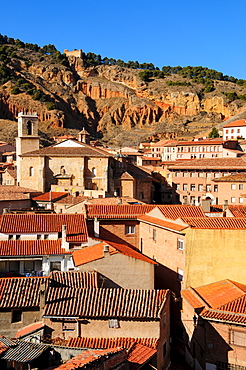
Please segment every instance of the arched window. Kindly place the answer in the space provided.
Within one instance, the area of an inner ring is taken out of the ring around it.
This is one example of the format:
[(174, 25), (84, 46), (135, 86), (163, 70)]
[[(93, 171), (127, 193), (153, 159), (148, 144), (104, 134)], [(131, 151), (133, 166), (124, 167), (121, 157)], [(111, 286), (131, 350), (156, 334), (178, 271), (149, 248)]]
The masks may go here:
[(35, 168), (31, 167), (29, 169), (29, 176), (34, 176), (34, 169)]
[(60, 174), (65, 175), (66, 171), (64, 166), (61, 166), (60, 169)]
[(96, 177), (96, 168), (94, 166), (92, 169), (92, 176), (95, 177)]
[(27, 133), (28, 135), (32, 135), (32, 123), (33, 122), (29, 121), (27, 123)]

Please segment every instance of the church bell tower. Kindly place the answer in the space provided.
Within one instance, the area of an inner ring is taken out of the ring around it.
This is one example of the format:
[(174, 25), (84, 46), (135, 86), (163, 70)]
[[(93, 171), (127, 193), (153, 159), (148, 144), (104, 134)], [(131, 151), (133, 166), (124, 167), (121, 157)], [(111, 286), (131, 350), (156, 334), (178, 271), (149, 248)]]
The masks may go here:
[(16, 148), (17, 170), (17, 184), (20, 184), (21, 171), (23, 170), (21, 164), (21, 156), (22, 154), (37, 150), (39, 149), (38, 125), (38, 118), (37, 113), (31, 114), (25, 114), (21, 112), (18, 115), (18, 136), (16, 139)]

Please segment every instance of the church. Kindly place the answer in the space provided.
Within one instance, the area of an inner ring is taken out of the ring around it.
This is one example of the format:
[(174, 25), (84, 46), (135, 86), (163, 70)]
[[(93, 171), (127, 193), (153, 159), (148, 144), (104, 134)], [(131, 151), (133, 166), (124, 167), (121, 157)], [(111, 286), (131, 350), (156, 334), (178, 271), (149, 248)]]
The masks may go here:
[(72, 139), (68, 139), (47, 147), (39, 148), (40, 140), (38, 134), (38, 118), (37, 114), (28, 114), (18, 113), (18, 136), (16, 140), (17, 172), (17, 185), (28, 188), (34, 189), (41, 192), (56, 191), (62, 192), (67, 191), (75, 195), (80, 194), (95, 198), (113, 196), (125, 196), (137, 199), (150, 204), (153, 198), (154, 185), (156, 185), (157, 180), (153, 181), (153, 177), (150, 171), (130, 164), (125, 156), (114, 157), (104, 150), (90, 145), (89, 133), (83, 129), (78, 135), (78, 140)]
[(114, 160), (107, 152), (92, 146), (88, 144), (89, 140), (89, 134), (83, 129), (79, 134), (79, 141), (75, 140), (69, 139), (47, 147), (39, 149), (38, 122), (38, 117), (35, 113), (31, 115), (27, 114), (19, 113), (18, 118), (18, 136), (16, 140), (17, 168), (17, 185), (34, 189), (43, 192), (51, 190), (60, 191), (73, 191), (71, 192), (90, 190), (90, 196), (98, 197), (98, 195), (105, 196), (106, 193), (110, 192), (109, 185), (110, 161)]

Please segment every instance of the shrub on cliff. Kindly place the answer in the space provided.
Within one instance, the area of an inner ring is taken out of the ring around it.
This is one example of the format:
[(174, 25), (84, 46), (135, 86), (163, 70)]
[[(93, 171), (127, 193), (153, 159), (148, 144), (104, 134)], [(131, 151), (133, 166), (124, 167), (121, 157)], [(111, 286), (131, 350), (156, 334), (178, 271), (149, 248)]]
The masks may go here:
[(16, 95), (20, 93), (22, 91), (18, 88), (20, 87), (14, 86), (11, 90), (11, 94), (12, 94)]
[(47, 102), (49, 103), (46, 103), (46, 106), (47, 110), (51, 110), (55, 109), (55, 103), (51, 102)]

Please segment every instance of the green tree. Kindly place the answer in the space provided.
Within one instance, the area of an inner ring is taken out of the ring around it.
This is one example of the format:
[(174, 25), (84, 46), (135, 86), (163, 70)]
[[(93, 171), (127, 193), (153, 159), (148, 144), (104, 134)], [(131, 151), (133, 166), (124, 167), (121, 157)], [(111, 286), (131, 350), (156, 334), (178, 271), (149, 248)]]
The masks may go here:
[(219, 132), (217, 128), (215, 127), (214, 126), (208, 136), (210, 138), (218, 138), (219, 136)]

